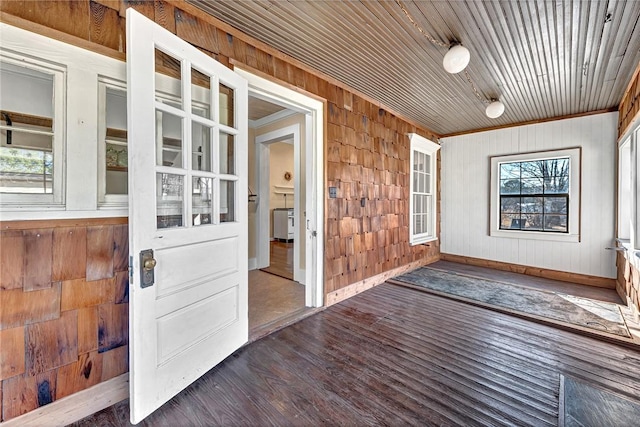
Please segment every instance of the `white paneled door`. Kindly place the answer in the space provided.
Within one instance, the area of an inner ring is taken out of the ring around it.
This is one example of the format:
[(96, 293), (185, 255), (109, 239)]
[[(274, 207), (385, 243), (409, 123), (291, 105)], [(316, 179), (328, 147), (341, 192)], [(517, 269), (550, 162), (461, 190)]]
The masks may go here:
[(136, 424), (246, 342), (248, 338), (247, 229), (247, 84), (246, 80), (133, 10), (127, 9), (128, 140), (129, 144), (129, 191), (130, 287), (130, 387), (131, 421)]

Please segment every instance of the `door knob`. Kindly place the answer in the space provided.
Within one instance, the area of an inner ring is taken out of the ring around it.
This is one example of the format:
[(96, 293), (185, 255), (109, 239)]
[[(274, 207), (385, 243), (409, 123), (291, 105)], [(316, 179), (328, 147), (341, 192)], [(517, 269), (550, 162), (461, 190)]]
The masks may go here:
[(140, 284), (141, 288), (145, 288), (153, 285), (155, 280), (155, 276), (154, 271), (157, 262), (154, 258), (153, 249), (148, 249), (140, 252)]
[(153, 270), (155, 267), (157, 263), (157, 261), (153, 258), (149, 258), (144, 261), (144, 266), (142, 267), (146, 270)]

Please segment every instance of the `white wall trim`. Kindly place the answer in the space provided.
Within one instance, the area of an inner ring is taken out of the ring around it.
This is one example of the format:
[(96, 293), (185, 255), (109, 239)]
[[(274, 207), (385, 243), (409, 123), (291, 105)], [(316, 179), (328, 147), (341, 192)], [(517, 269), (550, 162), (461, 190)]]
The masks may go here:
[(125, 373), (119, 376), (53, 402), (20, 416), (1, 423), (0, 427), (27, 427), (58, 426), (70, 424), (115, 404), (129, 397), (129, 374)]
[(249, 128), (257, 128), (262, 127), (277, 121), (282, 120), (290, 116), (298, 113), (299, 112), (289, 109), (285, 109), (259, 119), (255, 120), (249, 120)]
[(255, 257), (251, 258), (249, 258), (248, 263), (248, 269), (249, 271), (258, 269), (257, 258)]
[(312, 149), (306, 151), (307, 187), (308, 191), (306, 196), (307, 204), (307, 211), (306, 241), (313, 240), (307, 245), (306, 268), (306, 305), (310, 307), (321, 307), (324, 303), (324, 169), (324, 103), (309, 96), (253, 74), (238, 67), (233, 70), (248, 80), (251, 95), (274, 101), (279, 104), (307, 115), (307, 144), (311, 144)]
[[(292, 139), (294, 148), (294, 191), (294, 223), (298, 224), (300, 213), (298, 208), (300, 193), (299, 182), (300, 158), (300, 124), (295, 124), (256, 136), (256, 165), (258, 180), (258, 191), (260, 203), (258, 203), (257, 213), (259, 226), (257, 236), (258, 249), (256, 251), (260, 268), (266, 268), (269, 264), (269, 206), (265, 201), (270, 200), (270, 177), (269, 148), (270, 144)], [(300, 250), (294, 248), (294, 265), (299, 265)], [(294, 226), (294, 246), (298, 243), (300, 238), (298, 228)], [(294, 276), (294, 280), (301, 282), (299, 278)]]

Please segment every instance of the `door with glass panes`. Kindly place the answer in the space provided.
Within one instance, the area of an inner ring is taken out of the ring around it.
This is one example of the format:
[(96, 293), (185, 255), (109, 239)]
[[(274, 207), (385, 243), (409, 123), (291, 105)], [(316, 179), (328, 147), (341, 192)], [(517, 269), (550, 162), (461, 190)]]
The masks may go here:
[(127, 9), (128, 144), (130, 261), (132, 266), (130, 290), (130, 373), (131, 421), (137, 423), (246, 342), (248, 337), (247, 266), (247, 81), (133, 10)]

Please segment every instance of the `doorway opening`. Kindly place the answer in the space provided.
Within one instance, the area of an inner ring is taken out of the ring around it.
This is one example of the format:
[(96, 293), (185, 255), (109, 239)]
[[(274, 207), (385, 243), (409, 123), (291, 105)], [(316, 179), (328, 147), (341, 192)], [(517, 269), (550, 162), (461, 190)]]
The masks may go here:
[(236, 69), (249, 83), (249, 135), (248, 139), (249, 193), (248, 223), (249, 247), (249, 330), (250, 340), (256, 339), (308, 315), (323, 305), (322, 266), (322, 241), (316, 237), (323, 223), (322, 188), (322, 153), (323, 103), (241, 70)]

